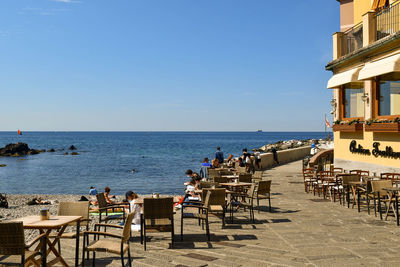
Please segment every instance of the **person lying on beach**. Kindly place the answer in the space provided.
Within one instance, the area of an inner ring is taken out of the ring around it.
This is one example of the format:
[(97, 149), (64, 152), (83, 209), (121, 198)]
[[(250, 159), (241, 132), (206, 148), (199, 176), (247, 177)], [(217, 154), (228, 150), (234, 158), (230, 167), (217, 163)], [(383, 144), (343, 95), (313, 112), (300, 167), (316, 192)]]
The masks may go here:
[(115, 195), (110, 195), (110, 191), (111, 191), (110, 187), (106, 186), (108, 187), (105, 187), (104, 191), (104, 195), (106, 200), (108, 204), (114, 204), (116, 203), (116, 199)]
[(37, 197), (35, 198), (34, 198), (27, 203), (27, 205), (45, 205), (52, 204), (52, 202), (50, 201), (44, 201), (40, 198), (42, 197)]

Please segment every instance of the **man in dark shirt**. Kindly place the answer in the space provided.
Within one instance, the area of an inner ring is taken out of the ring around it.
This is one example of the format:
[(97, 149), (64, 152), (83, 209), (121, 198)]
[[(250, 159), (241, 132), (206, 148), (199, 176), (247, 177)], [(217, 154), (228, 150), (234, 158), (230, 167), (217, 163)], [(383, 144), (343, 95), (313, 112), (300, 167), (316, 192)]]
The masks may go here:
[(217, 151), (216, 152), (215, 157), (218, 161), (221, 165), (224, 161), (224, 158), (223, 153), (220, 148), (221, 147), (217, 147)]

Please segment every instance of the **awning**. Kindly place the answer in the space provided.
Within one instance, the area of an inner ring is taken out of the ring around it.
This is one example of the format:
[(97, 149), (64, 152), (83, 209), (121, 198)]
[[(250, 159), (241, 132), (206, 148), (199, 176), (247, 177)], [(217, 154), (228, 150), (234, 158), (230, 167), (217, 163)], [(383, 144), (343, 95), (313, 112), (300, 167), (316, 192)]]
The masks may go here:
[(333, 75), (329, 81), (328, 80), (327, 88), (331, 89), (334, 88), (340, 87), (342, 85), (353, 82), (358, 82), (359, 80), (358, 78), (361, 67), (357, 68), (356, 68)]
[(366, 64), (364, 68), (360, 71), (359, 76), (359, 80), (364, 80), (368, 79), (385, 74), (395, 72), (400, 72), (400, 54), (397, 54), (392, 56), (370, 63)]
[(373, 10), (378, 10), (376, 9), (381, 8), (385, 7), (385, 6), (387, 2), (387, 0), (374, 0), (371, 8)]

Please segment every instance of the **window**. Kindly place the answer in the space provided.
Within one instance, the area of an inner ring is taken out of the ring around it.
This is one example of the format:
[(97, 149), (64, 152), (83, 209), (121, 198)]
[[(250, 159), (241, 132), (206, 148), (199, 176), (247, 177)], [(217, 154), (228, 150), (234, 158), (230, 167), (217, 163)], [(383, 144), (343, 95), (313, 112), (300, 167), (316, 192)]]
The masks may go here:
[(391, 116), (400, 115), (400, 80), (396, 81), (392, 81), (380, 80), (379, 83), (378, 107), (378, 116)]
[(343, 90), (342, 95), (343, 106), (342, 111), (342, 117), (345, 118), (363, 118), (364, 116), (364, 102), (362, 101), (362, 97), (364, 93), (364, 85), (361, 81), (360, 83), (350, 83), (345, 85), (342, 90)]

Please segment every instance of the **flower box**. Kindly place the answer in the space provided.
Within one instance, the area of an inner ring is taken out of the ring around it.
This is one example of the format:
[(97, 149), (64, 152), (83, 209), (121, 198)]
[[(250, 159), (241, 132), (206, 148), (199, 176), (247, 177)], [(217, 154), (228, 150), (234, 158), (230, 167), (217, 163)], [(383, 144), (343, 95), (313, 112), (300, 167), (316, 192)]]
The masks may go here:
[(361, 123), (354, 123), (352, 124), (334, 124), (333, 127), (333, 131), (348, 132), (354, 132), (363, 131), (363, 124)]
[(381, 133), (388, 132), (400, 132), (400, 123), (398, 122), (395, 122), (391, 123), (373, 123), (369, 125), (365, 125), (365, 131), (374, 132), (383, 132)]

